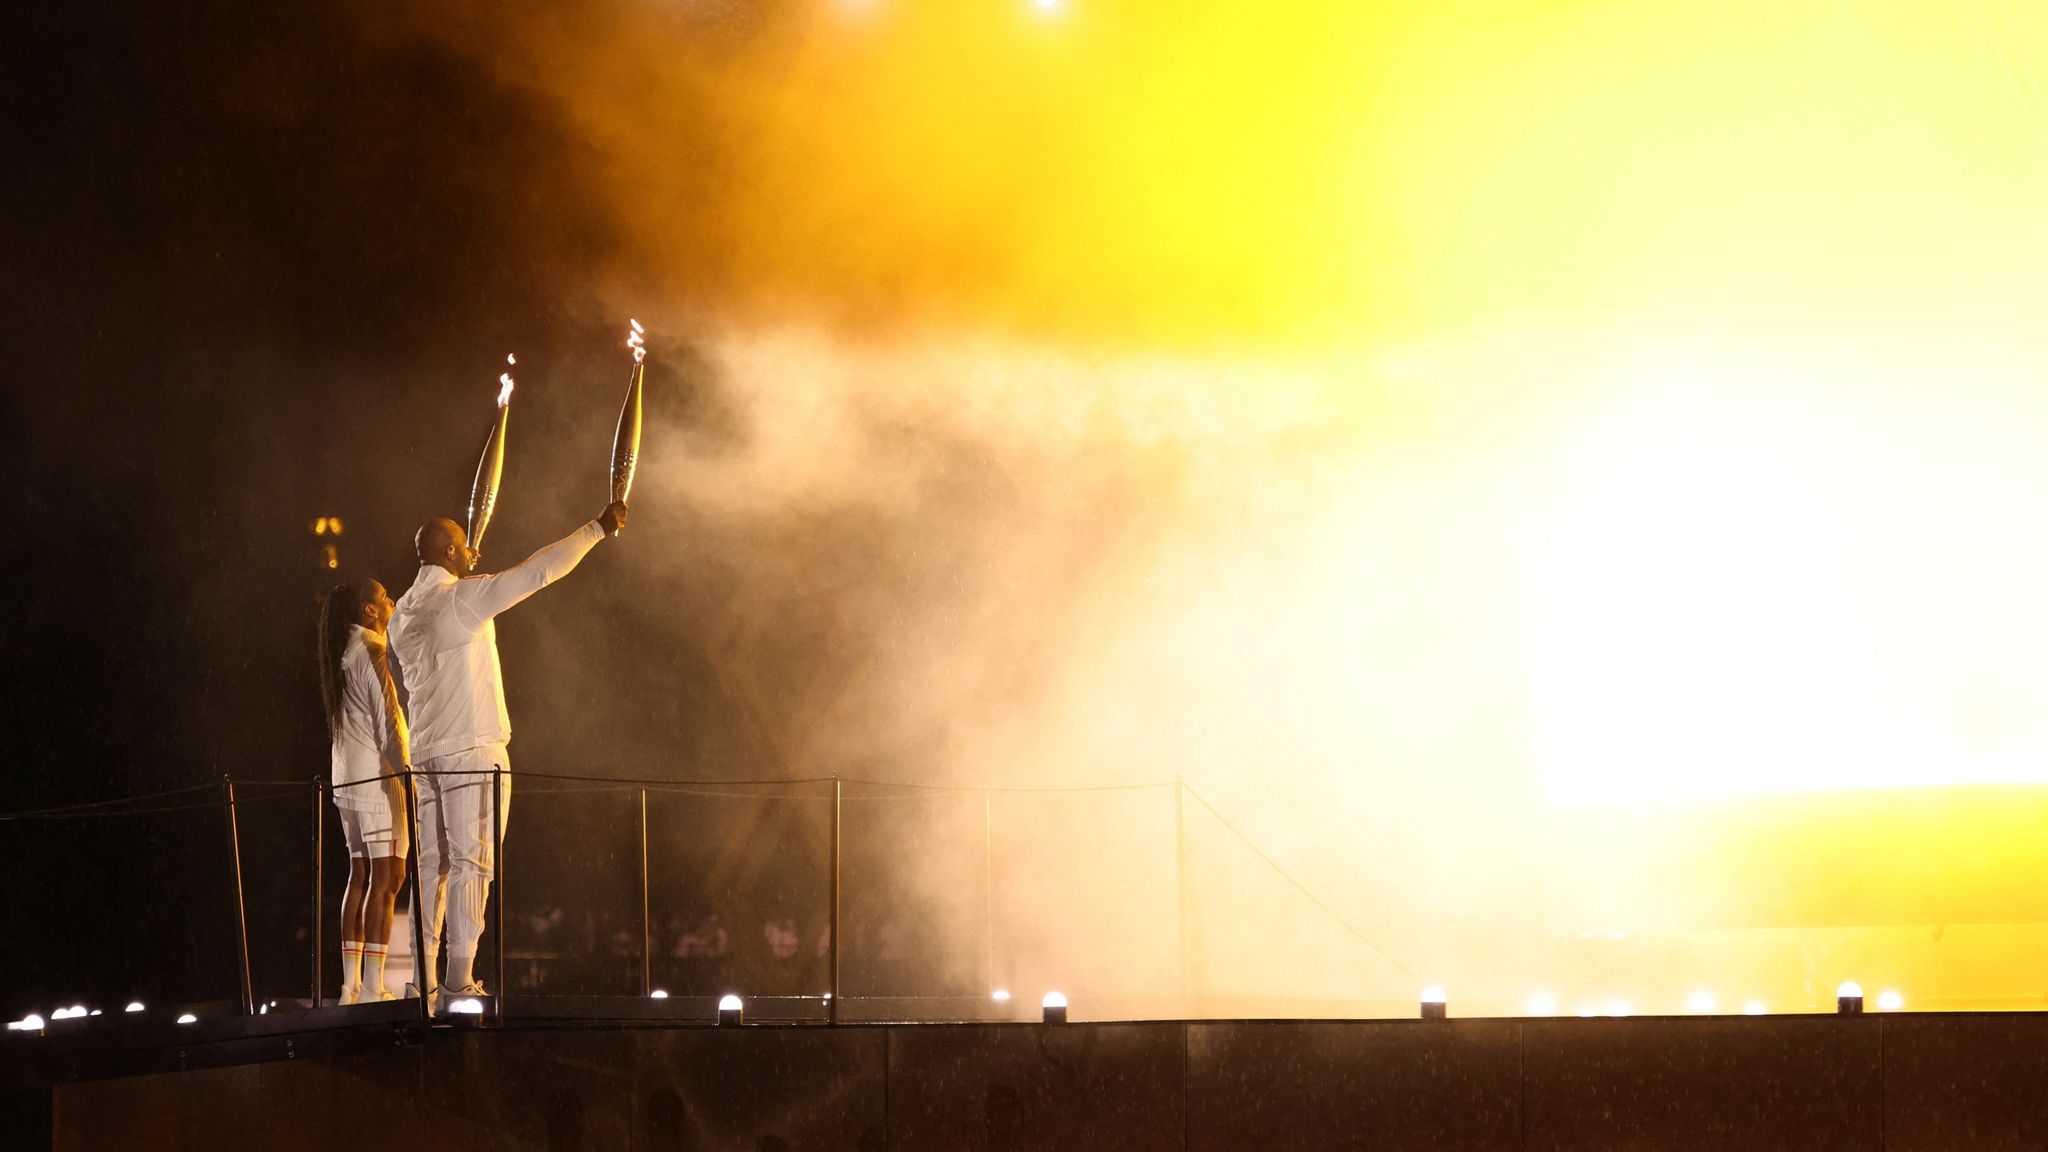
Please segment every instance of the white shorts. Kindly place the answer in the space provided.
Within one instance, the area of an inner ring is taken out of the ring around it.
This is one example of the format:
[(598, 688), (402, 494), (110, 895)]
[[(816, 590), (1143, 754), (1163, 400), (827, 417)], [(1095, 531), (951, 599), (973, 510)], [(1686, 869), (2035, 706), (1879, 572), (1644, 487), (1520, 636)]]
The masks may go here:
[(403, 795), (400, 791), (395, 804), (389, 791), (385, 791), (372, 803), (366, 807), (337, 806), (349, 855), (353, 857), (386, 858), (406, 858), (409, 848), (409, 837), (404, 814)]

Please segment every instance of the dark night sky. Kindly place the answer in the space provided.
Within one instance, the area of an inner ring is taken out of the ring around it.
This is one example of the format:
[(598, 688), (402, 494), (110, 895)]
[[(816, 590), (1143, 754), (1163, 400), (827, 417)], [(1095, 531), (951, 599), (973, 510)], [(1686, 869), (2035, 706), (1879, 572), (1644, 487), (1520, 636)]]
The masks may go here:
[[(608, 358), (620, 320), (578, 304), (576, 273), (617, 257), (617, 229), (580, 183), (590, 159), (541, 106), (426, 43), (370, 49), (336, 6), (28, 6), (12, 9), (0, 215), (8, 221), (3, 292), (11, 337), (0, 401), (0, 473), (15, 513), (0, 644), (11, 670), (0, 736), (0, 808), (16, 810), (241, 776), (304, 778), (325, 766), (310, 660), (316, 572), (307, 521), (325, 512), (350, 518), (343, 575), (378, 574), (398, 592), (410, 580), (410, 526), (460, 507), (501, 355), (516, 347), (525, 367), (514, 445), (562, 440), (588, 458), (588, 500), (544, 499), (517, 460), (506, 497), (547, 515), (503, 516), (493, 544), (516, 555), (601, 508), (600, 457), (623, 368)], [(145, 937), (157, 963), (110, 959), (108, 943), (137, 937), (116, 923), (174, 926), (175, 882), (217, 884), (224, 871), (215, 827), (188, 835), (7, 825), (17, 876), (5, 913), (4, 1008), (18, 1013), (50, 994), (188, 991), (180, 983), (218, 976), (216, 944), (195, 928)], [(601, 554), (566, 609), (596, 645), (627, 644)], [(658, 354), (659, 414), (690, 402), (676, 371), (691, 355), (672, 341)], [(505, 629), (508, 647), (535, 641), (517, 625)], [(570, 732), (602, 754), (603, 732)], [(189, 918), (216, 927), (208, 899)], [(474, 396), (444, 385), (475, 378)]]

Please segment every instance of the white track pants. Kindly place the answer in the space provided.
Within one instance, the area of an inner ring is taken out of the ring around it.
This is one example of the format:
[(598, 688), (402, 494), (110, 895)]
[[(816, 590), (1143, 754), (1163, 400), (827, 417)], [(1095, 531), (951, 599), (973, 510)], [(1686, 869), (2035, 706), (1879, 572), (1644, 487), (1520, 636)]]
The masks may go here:
[[(443, 943), (442, 920), (446, 918), (445, 945), (451, 954), (474, 956), (483, 931), (495, 848), (492, 826), (492, 768), (509, 769), (509, 756), (505, 745), (485, 745), (419, 763), (419, 871), (426, 894), (424, 901), (422, 987), (438, 985), (437, 966)], [(501, 821), (509, 817), (510, 772), (502, 778), (498, 809)]]

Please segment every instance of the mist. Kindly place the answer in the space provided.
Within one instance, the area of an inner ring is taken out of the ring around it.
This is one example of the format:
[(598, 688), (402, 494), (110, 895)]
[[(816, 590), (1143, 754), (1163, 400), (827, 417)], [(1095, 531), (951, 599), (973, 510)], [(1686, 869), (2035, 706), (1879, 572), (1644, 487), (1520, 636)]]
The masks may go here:
[[(2027, 691), (2048, 626), (2030, 595), (2048, 555), (2024, 528), (2047, 483), (2028, 446), (2046, 429), (2036, 324), (2046, 162), (2029, 88), (1984, 66), (2045, 49), (2036, 17), (1960, 25), (1942, 4), (1460, 6), (1403, 14), (1339, 5), (668, 5), (602, 0), (561, 10), (374, 6), (326, 18), (84, 19), (49, 30), (82, 60), (34, 145), (47, 162), (6, 194), (33, 220), (9, 294), (36, 347), (7, 398), (31, 520), (77, 513), (85, 560), (36, 588), (154, 591), (96, 626), (107, 651), (143, 636), (148, 656), (74, 673), (137, 702), (135, 729), (95, 724), (84, 694), (49, 689), (12, 747), (47, 782), (84, 752), (187, 780), (320, 758), (310, 693), (305, 522), (346, 515), (345, 568), (403, 590), (417, 524), (461, 509), (505, 353), (520, 356), (505, 486), (485, 565), (506, 566), (598, 512), (632, 316), (650, 329), (646, 433), (629, 531), (500, 625), (520, 769), (676, 781), (849, 781), (850, 995), (1066, 988), (1078, 1012), (1406, 1012), (1420, 983), (1448, 984), (1455, 1009), (1682, 1004), (1678, 972), (1789, 1008), (1826, 1004), (1838, 967), (1917, 981), (1916, 1003), (1997, 1001), (2044, 915), (2019, 883), (2033, 852), (2016, 829), (1973, 845), (1968, 818), (2036, 803), (2048, 722)], [(818, 792), (785, 817), (691, 815), (688, 834), (730, 849), (705, 877), (818, 867)], [(615, 855), (622, 815), (523, 798), (513, 839)], [(20, 651), (76, 647), (54, 618), (7, 622)], [(99, 69), (137, 78), (153, 99), (110, 96)]]
[[(1971, 32), (1916, 6), (1748, 20), (1692, 8), (1654, 20), (1602, 5), (1554, 22), (1499, 4), (1421, 17), (1306, 9), (931, 11), (876, 5), (684, 10), (621, 3), (529, 20), (461, 9), (395, 21), (371, 38), (423, 38), (554, 106), (590, 152), (592, 183), (623, 237), (615, 259), (581, 268), (585, 306), (649, 322), (664, 378), (612, 607), (642, 622), (627, 657), (591, 650), (580, 611), (547, 626), (550, 675), (592, 685), (633, 666), (622, 715), (526, 704), (552, 760), (605, 752), (701, 778), (848, 778), (986, 789), (1090, 788), (1183, 780), (1209, 801), (1184, 817), (1174, 865), (1169, 801), (1065, 799), (999, 855), (990, 808), (980, 913), (957, 856), (893, 858), (888, 882), (940, 915), (947, 955), (985, 953), (986, 979), (1068, 981), (1132, 1002), (1163, 993), (1322, 1012), (1397, 1010), (1421, 982), (1446, 981), (1493, 1010), (1519, 1011), (1527, 991), (1676, 1005), (1659, 967), (1744, 983), (1776, 1002), (1827, 1003), (1820, 954), (1857, 949), (1798, 935), (1837, 912), (1766, 910), (1693, 877), (1726, 863), (1700, 854), (1651, 871), (1682, 899), (1588, 894), (1587, 877), (1657, 856), (1651, 841), (1588, 836), (1573, 803), (1636, 796), (1646, 825), (1730, 818), (1668, 806), (1718, 778), (1918, 789), (2038, 781), (2041, 713), (2018, 703), (1998, 721), (2005, 766), (1897, 749), (1899, 723), (1958, 729), (1955, 654), (1902, 622), (1981, 592), (1990, 571), (1930, 559), (1931, 522), (1895, 520), (1902, 492), (1937, 490), (2000, 509), (2042, 482), (2034, 470), (1957, 472), (1951, 452), (2044, 417), (2022, 381), (2041, 355), (2006, 303), (2043, 231), (2020, 207), (2035, 186), (2023, 93), (1984, 88)], [(1860, 840), (1818, 823), (1806, 835), (1845, 844), (1801, 873), (1855, 907)], [(1832, 700), (1805, 690), (1857, 658), (1923, 672)], [(1863, 590), (1835, 632), (1801, 622), (1847, 586)], [(1970, 546), (2034, 565), (1988, 513)], [(1908, 887), (1938, 907), (1957, 881), (1934, 861)], [(1874, 84), (1901, 114), (1892, 128), (1859, 117)], [(1773, 645), (1808, 679), (1771, 679)], [(1721, 715), (1735, 736), (1689, 751)], [(2015, 53), (2043, 29), (2003, 25)], [(1929, 995), (1970, 991), (1917, 971)], [(577, 432), (592, 456), (603, 406)]]

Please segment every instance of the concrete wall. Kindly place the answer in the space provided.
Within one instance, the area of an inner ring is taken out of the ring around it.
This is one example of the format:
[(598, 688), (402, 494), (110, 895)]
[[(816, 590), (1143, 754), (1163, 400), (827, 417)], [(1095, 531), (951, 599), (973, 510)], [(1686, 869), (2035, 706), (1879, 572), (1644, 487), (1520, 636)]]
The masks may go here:
[(1303, 1021), (1032, 1025), (952, 1025), (443, 1032), (346, 1054), (58, 1085), (53, 1106), (57, 1149), (638, 1149), (1067, 1150), (1502, 1149), (1937, 1152), (2048, 1148), (2048, 1015), (1414, 1021)]

